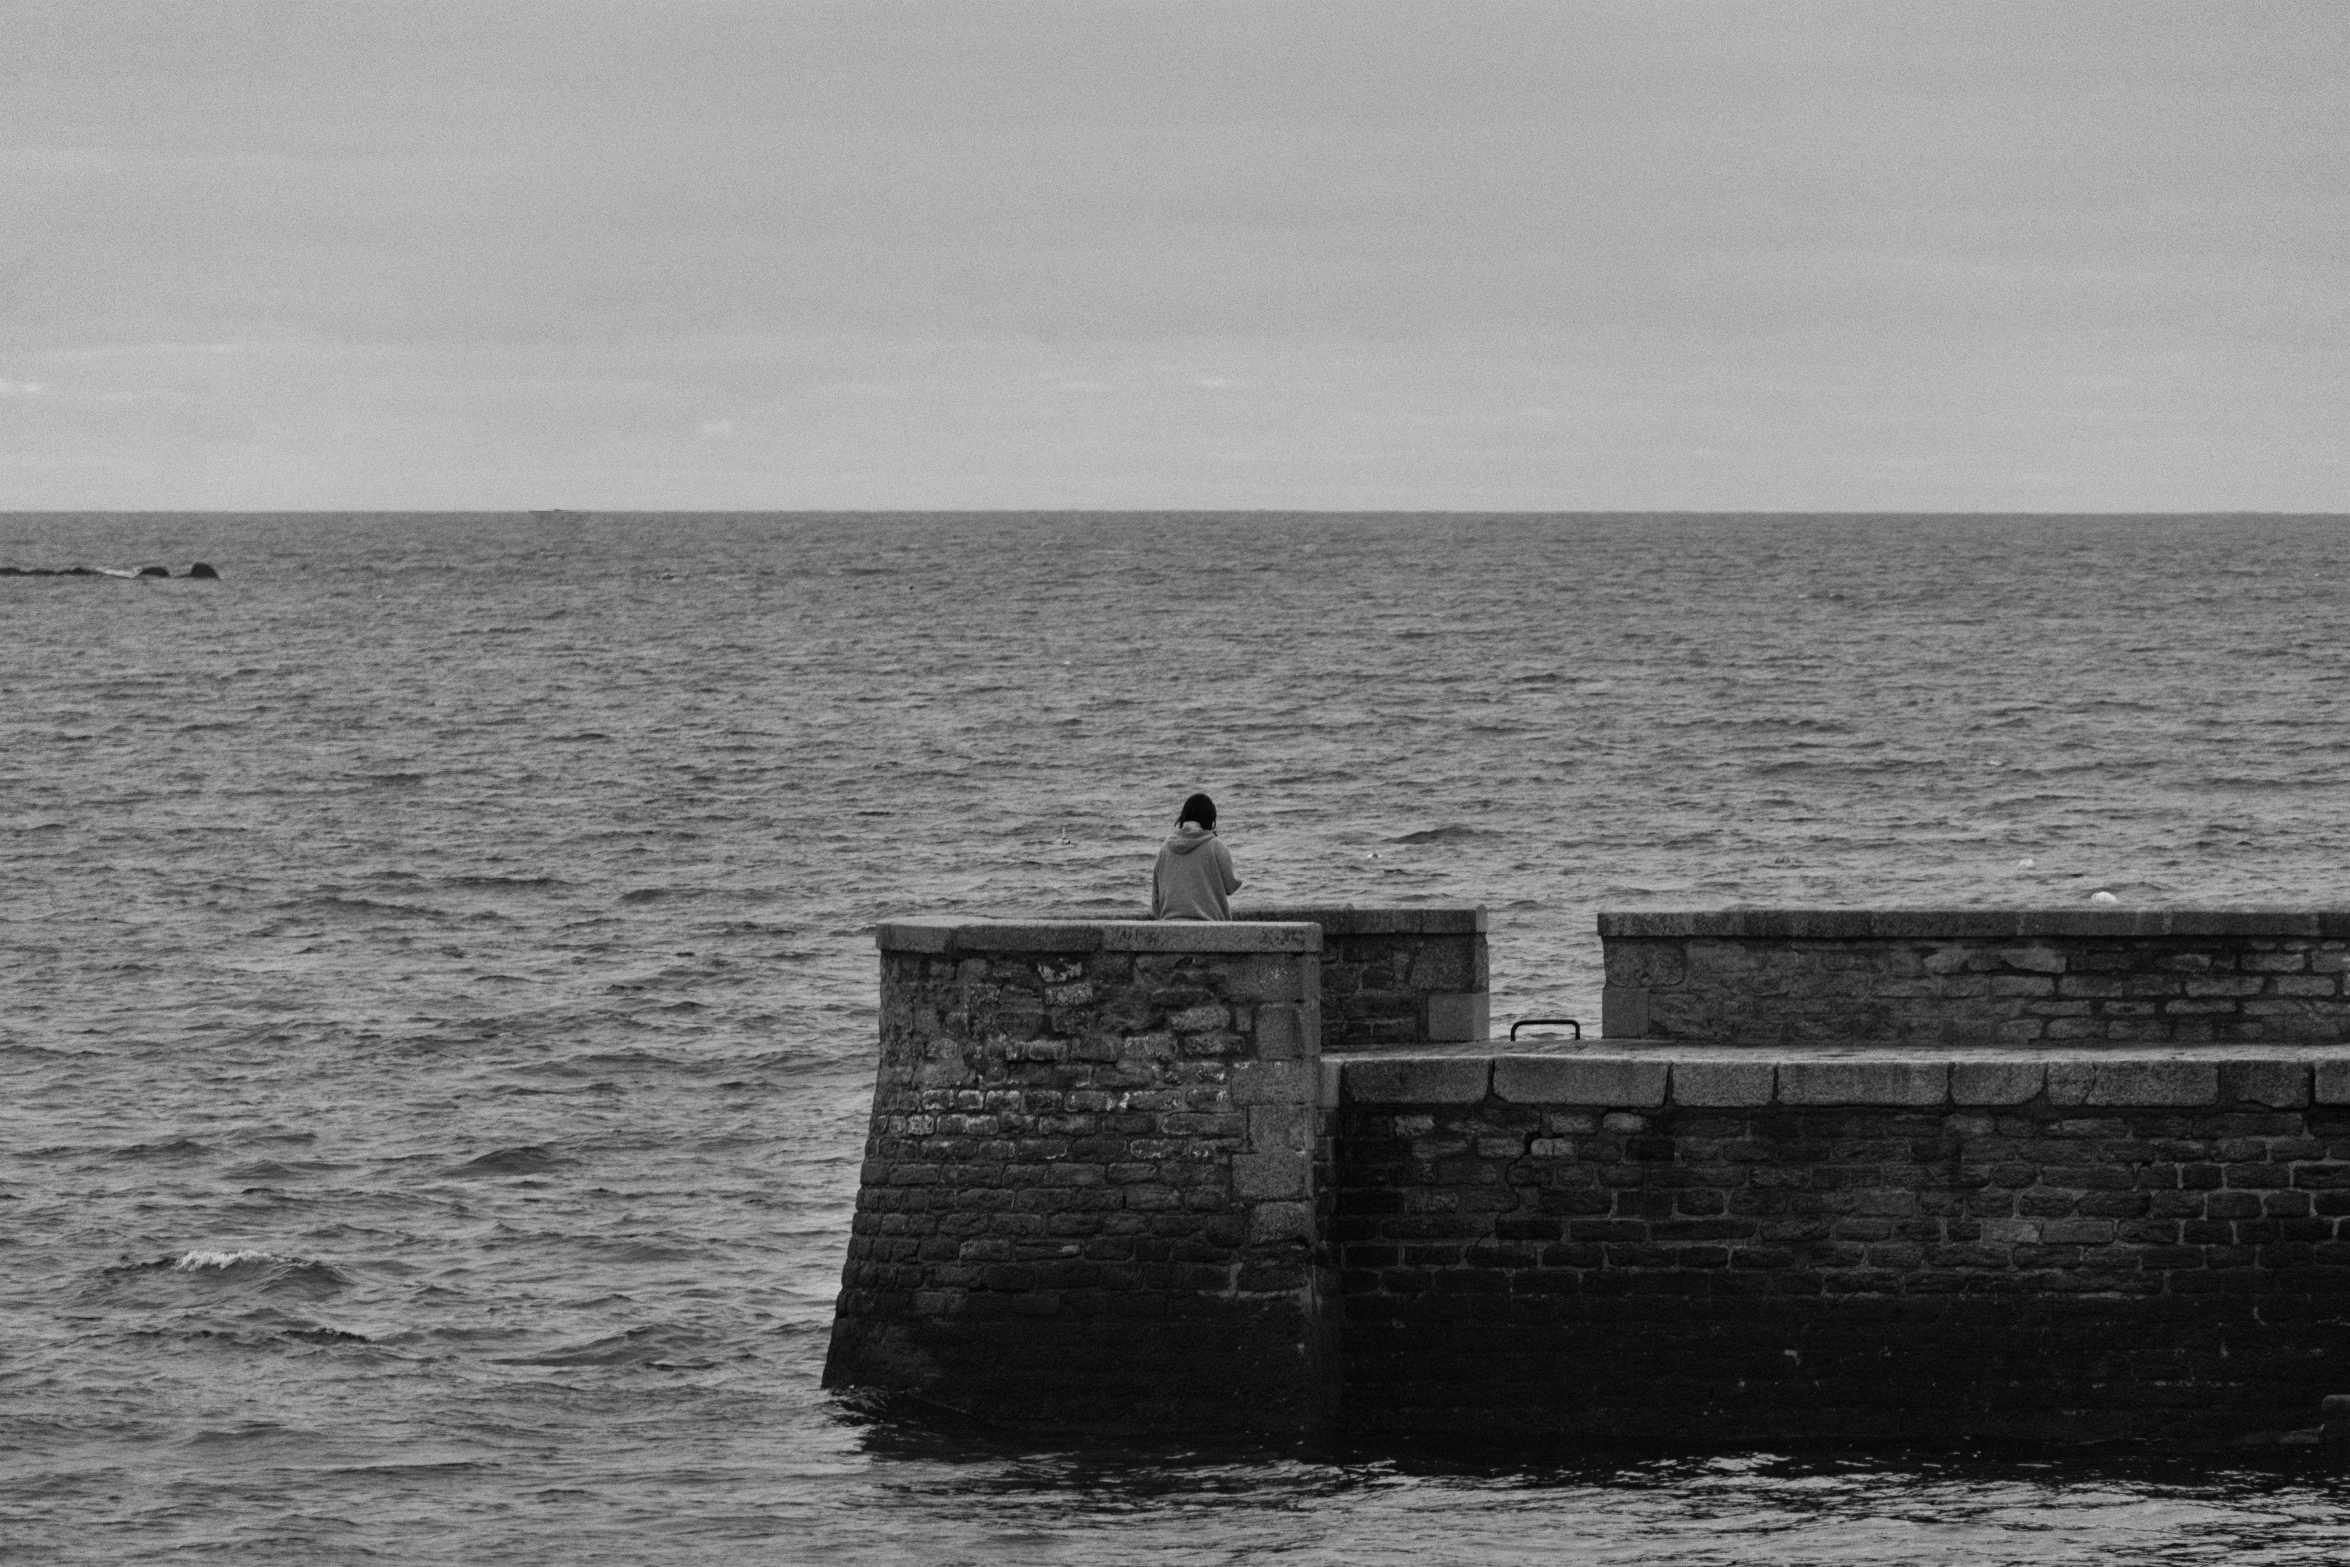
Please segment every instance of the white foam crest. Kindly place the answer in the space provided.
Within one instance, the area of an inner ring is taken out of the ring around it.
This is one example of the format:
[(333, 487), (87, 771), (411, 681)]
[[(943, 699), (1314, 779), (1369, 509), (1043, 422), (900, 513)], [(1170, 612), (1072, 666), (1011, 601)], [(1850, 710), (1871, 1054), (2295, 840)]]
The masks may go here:
[(246, 1249), (236, 1251), (192, 1250), (180, 1256), (174, 1263), (175, 1271), (193, 1271), (210, 1268), (229, 1268), (250, 1262), (264, 1262), (277, 1260), (274, 1255), (263, 1251)]

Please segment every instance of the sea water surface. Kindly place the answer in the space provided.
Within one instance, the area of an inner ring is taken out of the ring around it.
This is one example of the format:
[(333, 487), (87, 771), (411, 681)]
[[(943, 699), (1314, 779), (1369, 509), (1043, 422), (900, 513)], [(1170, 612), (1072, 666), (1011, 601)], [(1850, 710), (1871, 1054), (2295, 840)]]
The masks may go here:
[(0, 1560), (1006, 1563), (2337, 1563), (2350, 1558), (2350, 1487), (2323, 1463), (1847, 1453), (1610, 1456), (1074, 1450), (861, 1420), (817, 1388), (856, 1180), (874, 1053), (874, 920), (914, 912), (1135, 913), (1158, 837), (1189, 790), (1214, 793), (1249, 899), (1488, 904), (1498, 1020), (1596, 1007), (1595, 910), (1742, 903), (2227, 905), (2350, 901), (2350, 592), (2344, 519), (1227, 516), (16, 516), (0, 516), (0, 566), (216, 564), (221, 582), (0, 577)]

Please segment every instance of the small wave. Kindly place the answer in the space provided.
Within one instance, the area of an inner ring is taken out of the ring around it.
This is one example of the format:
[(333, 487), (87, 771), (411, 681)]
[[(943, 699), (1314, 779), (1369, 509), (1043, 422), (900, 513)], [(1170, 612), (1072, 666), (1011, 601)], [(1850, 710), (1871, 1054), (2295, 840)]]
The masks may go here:
[(1492, 830), (1461, 824), (1447, 824), (1406, 834), (1390, 840), (1397, 843), (1410, 844), (1450, 842), (1503, 836)]
[(248, 1265), (273, 1263), (281, 1260), (273, 1254), (263, 1251), (246, 1249), (234, 1251), (193, 1250), (181, 1255), (170, 1264), (174, 1271), (187, 1272), (208, 1269), (231, 1269)]
[(131, 1145), (114, 1151), (112, 1157), (119, 1159), (179, 1158), (203, 1157), (213, 1152), (211, 1147), (189, 1138), (177, 1138), (164, 1143)]
[(429, 920), (441, 920), (447, 917), (442, 911), (423, 906), (332, 894), (325, 894), (291, 900), (272, 906), (279, 909), (329, 916)]
[(525, 1145), (494, 1151), (477, 1157), (458, 1167), (451, 1173), (463, 1175), (518, 1175), (539, 1173), (553, 1168), (561, 1162), (557, 1155), (542, 1145)]
[(655, 1369), (698, 1369), (715, 1363), (706, 1359), (684, 1360), (672, 1358), (678, 1349), (698, 1347), (708, 1336), (695, 1331), (651, 1326), (640, 1326), (580, 1345), (535, 1355), (498, 1358), (499, 1364), (559, 1367), (643, 1365)]
[(330, 1264), (314, 1259), (281, 1255), (258, 1249), (221, 1249), (199, 1248), (146, 1262), (105, 1269), (108, 1276), (185, 1275), (195, 1280), (315, 1300), (349, 1288), (353, 1280)]
[(442, 885), (464, 888), (481, 889), (533, 890), (569, 885), (561, 879), (553, 876), (462, 875), (440, 879)]
[(353, 1342), (364, 1344), (372, 1342), (366, 1335), (320, 1326), (284, 1330), (279, 1337), (291, 1340), (318, 1343)]

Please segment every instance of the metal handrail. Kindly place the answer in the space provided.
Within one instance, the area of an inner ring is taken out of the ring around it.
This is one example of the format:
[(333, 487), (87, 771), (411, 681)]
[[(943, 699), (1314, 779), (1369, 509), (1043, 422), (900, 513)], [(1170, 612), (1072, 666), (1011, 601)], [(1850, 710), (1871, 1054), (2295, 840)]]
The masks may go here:
[(1575, 1030), (1573, 1037), (1579, 1041), (1582, 1037), (1580, 1021), (1572, 1018), (1526, 1018), (1513, 1023), (1508, 1037), (1513, 1043), (1516, 1039), (1520, 1028), (1531, 1026), (1552, 1026), (1563, 1025), (1571, 1027)]

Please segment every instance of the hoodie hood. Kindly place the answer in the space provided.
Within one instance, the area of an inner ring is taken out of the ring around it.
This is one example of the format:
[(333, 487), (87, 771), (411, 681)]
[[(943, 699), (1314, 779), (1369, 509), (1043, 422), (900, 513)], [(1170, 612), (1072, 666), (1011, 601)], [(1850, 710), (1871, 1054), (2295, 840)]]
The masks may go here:
[(1190, 854), (1204, 844), (1214, 840), (1215, 834), (1212, 829), (1198, 829), (1196, 823), (1188, 823), (1184, 826), (1191, 830), (1180, 830), (1166, 841), (1165, 847), (1178, 854)]

